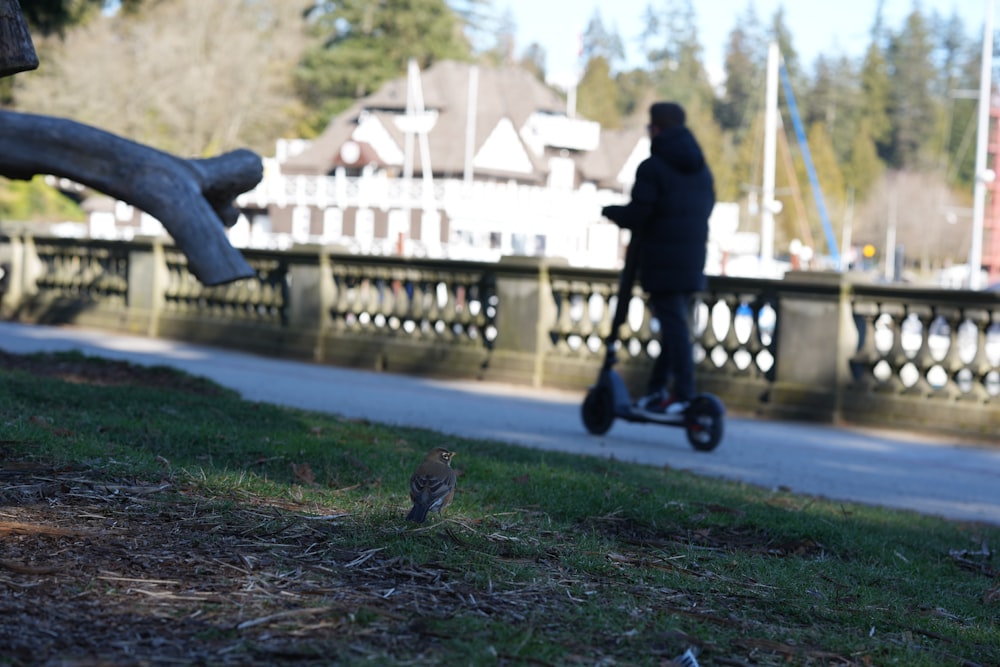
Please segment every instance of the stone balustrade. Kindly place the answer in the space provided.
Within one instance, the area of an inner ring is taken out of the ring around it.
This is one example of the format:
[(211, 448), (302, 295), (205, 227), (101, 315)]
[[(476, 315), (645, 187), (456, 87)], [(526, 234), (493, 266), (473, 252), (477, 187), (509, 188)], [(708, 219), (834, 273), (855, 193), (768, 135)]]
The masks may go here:
[[(605, 270), (576, 268), (553, 260), (512, 256), (494, 264), (345, 254), (314, 246), (284, 251), (245, 250), (256, 276), (226, 285), (205, 288), (187, 270), (184, 256), (157, 238), (129, 242), (47, 238), (15, 233), (0, 239), (2, 317), (26, 321), (75, 324), (216, 345), (257, 353), (360, 368), (437, 377), (474, 378), (583, 391), (596, 379), (617, 299), (617, 273)], [(692, 313), (699, 387), (720, 396), (732, 412), (788, 419), (806, 419), (946, 431), (990, 438), (1000, 427), (1000, 298), (997, 294), (868, 284), (834, 273), (793, 273), (781, 281), (712, 277), (705, 292), (697, 296)], [(634, 391), (642, 388), (651, 360), (660, 354), (656, 322), (646, 310), (640, 289), (634, 288), (621, 332), (618, 369)]]

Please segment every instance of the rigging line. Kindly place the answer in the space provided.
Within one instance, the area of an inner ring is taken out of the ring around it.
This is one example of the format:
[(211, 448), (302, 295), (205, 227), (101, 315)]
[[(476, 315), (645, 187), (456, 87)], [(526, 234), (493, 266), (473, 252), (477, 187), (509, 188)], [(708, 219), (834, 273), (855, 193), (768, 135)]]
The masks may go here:
[[(974, 140), (977, 120), (975, 115), (971, 115), (964, 131), (962, 139), (958, 148), (946, 173), (946, 179), (952, 182), (958, 177), (958, 173), (960, 169), (971, 144)], [(944, 159), (947, 160), (947, 155)]]
[(779, 69), (782, 83), (785, 90), (787, 104), (801, 149), (802, 156), (804, 161), (817, 208), (825, 231), (828, 248), (835, 265), (839, 268), (841, 264), (837, 241), (833, 234), (822, 191), (816, 174), (804, 129), (799, 116), (795, 99), (786, 67), (782, 63)]
[(799, 222), (799, 229), (804, 244), (815, 249), (814, 241), (802, 197), (802, 191), (799, 184), (799, 180), (793, 165), (789, 143), (787, 129), (779, 117), (778, 121), (782, 131), (778, 135), (781, 154), (784, 168), (791, 187), (791, 192), (796, 211), (796, 216)]
[(760, 91), (757, 97), (758, 104), (751, 109), (749, 98), (744, 108), (744, 113), (741, 128), (749, 132), (753, 142), (753, 154), (754, 158), (752, 163), (750, 183), (759, 183), (762, 169), (763, 151), (763, 131), (753, 132), (757, 119), (763, 118), (761, 112), (766, 106), (766, 97), (765, 82), (766, 68), (761, 68), (756, 77), (752, 89)]

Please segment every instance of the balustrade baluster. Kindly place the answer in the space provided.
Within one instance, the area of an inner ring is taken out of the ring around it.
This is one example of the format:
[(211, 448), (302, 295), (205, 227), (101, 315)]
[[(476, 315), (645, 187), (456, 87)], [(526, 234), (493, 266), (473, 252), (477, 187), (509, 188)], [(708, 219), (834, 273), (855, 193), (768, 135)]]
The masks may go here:
[(746, 369), (740, 369), (736, 361), (736, 356), (742, 349), (745, 353), (745, 342), (740, 339), (737, 323), (743, 301), (738, 294), (727, 295), (726, 302), (728, 310), (729, 326), (723, 344), (725, 350), (727, 354), (727, 360), (724, 369), (728, 372), (738, 375), (747, 374)]
[(554, 340), (554, 352), (561, 354), (568, 354), (572, 352), (568, 342), (568, 338), (573, 327), (570, 298), (571, 290), (571, 285), (570, 281), (559, 279), (553, 279), (551, 283), (553, 296), (558, 310), (555, 327), (551, 333)]
[(935, 363), (930, 353), (929, 344), (930, 327), (934, 318), (931, 308), (927, 306), (909, 306), (907, 315), (908, 319), (916, 318), (920, 325), (920, 338), (918, 350), (908, 352), (909, 362), (917, 371), (916, 382), (902, 392), (911, 395), (927, 396), (935, 394), (936, 391), (926, 378), (930, 369)]
[(450, 343), (458, 340), (460, 336), (456, 331), (456, 327), (461, 327), (460, 319), (461, 315), (461, 299), (463, 295), (461, 290), (460, 279), (459, 275), (452, 275), (443, 279), (439, 286), (439, 299), (441, 322), (442, 323), (440, 332)]
[(332, 309), (330, 313), (331, 323), (335, 331), (343, 331), (347, 329), (346, 316), (350, 305), (351, 289), (348, 273), (341, 263), (333, 263), (332, 272), (333, 294), (331, 300)]
[(878, 305), (874, 303), (853, 301), (852, 306), (856, 326), (859, 326), (858, 335), (859, 344), (858, 348), (850, 360), (854, 382), (865, 388), (870, 388), (877, 380), (873, 373), (874, 368), (880, 357), (875, 344), (875, 322), (879, 315)]
[(579, 337), (582, 342), (579, 352), (583, 354), (589, 354), (589, 349), (587, 345), (588, 338), (594, 333), (594, 325), (590, 316), (590, 298), (592, 294), (591, 286), (588, 282), (578, 281), (571, 282), (571, 288), (578, 305), (579, 317), (574, 319), (573, 326), (573, 331)]
[(425, 273), (417, 273), (413, 281), (412, 286), (413, 293), (410, 302), (410, 316), (416, 325), (415, 334), (425, 335), (429, 326), (428, 312), (429, 312), (429, 303), (428, 284)]
[(880, 305), (881, 314), (886, 315), (890, 318), (887, 327), (892, 336), (892, 343), (888, 351), (882, 355), (882, 361), (886, 362), (890, 371), (889, 376), (880, 388), (896, 393), (902, 392), (905, 388), (899, 374), (902, 368), (908, 360), (902, 345), (902, 324), (905, 314), (905, 306), (900, 303), (884, 303)]
[[(972, 377), (972, 371), (967, 369), (962, 348), (969, 326), (973, 331), (973, 342), (978, 338), (978, 329), (968, 318), (967, 313), (959, 309), (950, 308), (937, 311), (944, 319), (949, 329), (949, 347), (944, 357), (939, 363), (948, 376), (948, 385), (953, 388), (954, 397), (958, 399), (969, 398), (974, 390), (975, 381)], [(968, 386), (964, 386), (963, 375), (969, 375)]]
[(375, 272), (375, 277), (373, 281), (375, 289), (374, 297), (375, 297), (373, 317), (374, 322), (377, 328), (383, 329), (387, 327), (389, 318), (395, 309), (395, 293), (393, 289), (391, 273), (388, 269), (382, 268)]
[(592, 317), (594, 334), (598, 336), (602, 341), (606, 340), (610, 332), (611, 324), (613, 313), (610, 307), (610, 299), (614, 293), (610, 285), (602, 282), (595, 282), (590, 285), (591, 291), (597, 298), (599, 304), (597, 317)]
[(973, 392), (974, 398), (985, 401), (989, 399), (990, 395), (985, 384), (987, 375), (995, 368), (988, 357), (986, 348), (987, 336), (990, 326), (1000, 322), (1000, 311), (989, 312), (979, 309), (966, 311), (967, 316), (977, 327), (977, 346), (975, 355), (972, 360), (967, 366), (973, 374)]
[(421, 328), (436, 337), (441, 334), (439, 324), (442, 320), (442, 305), (439, 300), (439, 287), (441, 279), (437, 273), (433, 273), (429, 281), (425, 285), (424, 301), (425, 309), (424, 308), (426, 326), (422, 323)]
[(712, 326), (712, 309), (718, 298), (716, 294), (707, 292), (698, 295), (693, 305), (692, 333), (696, 347), (700, 347), (703, 354), (698, 354), (696, 348), (696, 367), (708, 372), (715, 372), (715, 367), (710, 358), (711, 350), (719, 343)]

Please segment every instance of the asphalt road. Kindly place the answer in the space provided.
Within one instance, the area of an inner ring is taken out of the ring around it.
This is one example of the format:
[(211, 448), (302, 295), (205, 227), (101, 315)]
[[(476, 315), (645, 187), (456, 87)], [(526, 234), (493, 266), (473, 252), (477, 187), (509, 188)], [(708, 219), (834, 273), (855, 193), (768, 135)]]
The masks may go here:
[(168, 365), (209, 378), (240, 393), (244, 398), (392, 424), (429, 428), (455, 436), (489, 439), (540, 448), (606, 457), (690, 471), (697, 474), (739, 480), (768, 488), (782, 488), (823, 497), (912, 510), (956, 519), (982, 521), (1000, 525), (1000, 442), (992, 446), (921, 434), (772, 421), (728, 416), (723, 442), (711, 453), (700, 453), (689, 447), (682, 429), (617, 421), (605, 436), (590, 436), (580, 421), (581, 393), (550, 391), (471, 381), (439, 381), (268, 358), (177, 342), (74, 328), (37, 326), (0, 322), (0, 348), (13, 353), (66, 350), (149, 365)]

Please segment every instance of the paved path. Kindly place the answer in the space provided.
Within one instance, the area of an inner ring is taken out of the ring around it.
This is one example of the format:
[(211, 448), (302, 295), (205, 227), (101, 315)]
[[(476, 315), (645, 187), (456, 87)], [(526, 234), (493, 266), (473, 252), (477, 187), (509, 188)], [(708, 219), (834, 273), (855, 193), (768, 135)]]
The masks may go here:
[(151, 365), (170, 365), (234, 389), (249, 399), (395, 424), (429, 428), (457, 436), (490, 439), (541, 448), (601, 456), (692, 471), (698, 474), (739, 480), (769, 488), (781, 487), (818, 496), (907, 509), (954, 518), (984, 521), (1000, 525), (1000, 448), (963, 444), (955, 440), (910, 433), (867, 430), (729, 417), (723, 442), (711, 453), (698, 453), (688, 446), (683, 430), (617, 421), (605, 437), (587, 435), (579, 416), (582, 393), (545, 391), (472, 381), (437, 381), (267, 358), (196, 345), (75, 328), (43, 327), (0, 322), (0, 348), (14, 353), (77, 349), (87, 354)]

